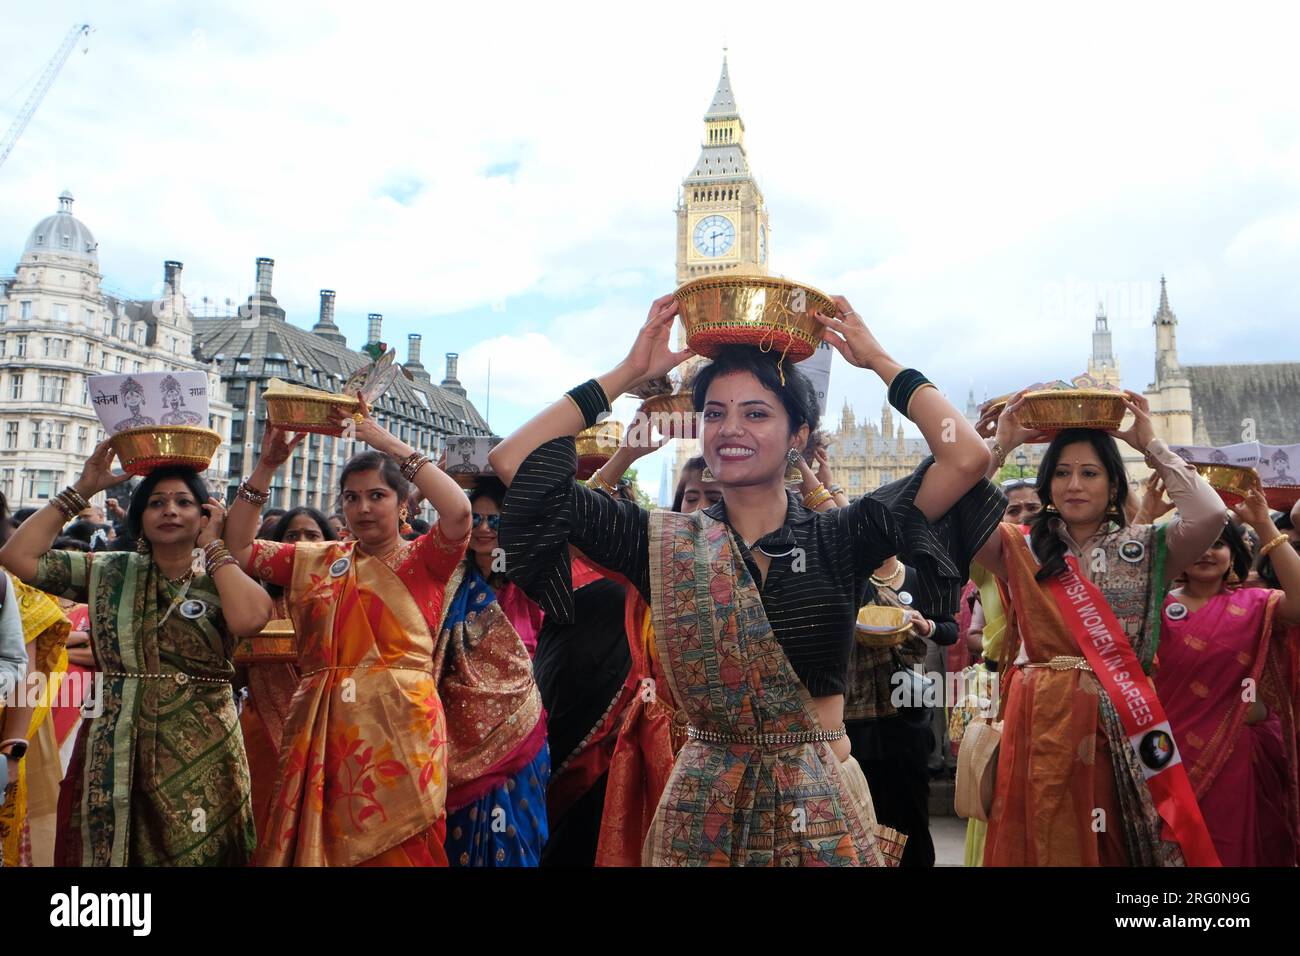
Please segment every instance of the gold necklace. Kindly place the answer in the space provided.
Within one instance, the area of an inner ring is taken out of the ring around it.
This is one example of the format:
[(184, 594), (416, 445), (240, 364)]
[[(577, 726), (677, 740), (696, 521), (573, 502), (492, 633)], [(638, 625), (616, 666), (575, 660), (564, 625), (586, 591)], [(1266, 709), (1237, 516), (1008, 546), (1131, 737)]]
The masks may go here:
[(886, 578), (879, 578), (874, 573), (870, 575), (870, 581), (878, 587), (896, 590), (905, 575), (905, 567), (901, 562), (896, 560), (896, 571)]

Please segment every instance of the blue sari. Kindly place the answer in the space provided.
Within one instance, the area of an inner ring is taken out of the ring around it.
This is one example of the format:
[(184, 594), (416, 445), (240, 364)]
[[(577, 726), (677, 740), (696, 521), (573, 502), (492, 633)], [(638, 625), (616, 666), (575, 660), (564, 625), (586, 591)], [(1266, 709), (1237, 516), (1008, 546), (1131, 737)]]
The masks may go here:
[(433, 672), (439, 675), (439, 691), (447, 717), (449, 742), (446, 852), (451, 866), (537, 866), (548, 837), (546, 790), (551, 772), (544, 713), (526, 647), (497, 601), (494, 591), (471, 560), (450, 580)]

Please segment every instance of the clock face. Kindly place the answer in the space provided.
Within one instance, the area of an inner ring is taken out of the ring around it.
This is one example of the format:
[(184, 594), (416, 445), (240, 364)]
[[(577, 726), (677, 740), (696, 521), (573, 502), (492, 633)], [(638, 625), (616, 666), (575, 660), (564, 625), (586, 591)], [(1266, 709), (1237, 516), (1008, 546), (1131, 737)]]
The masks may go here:
[(719, 215), (711, 215), (698, 222), (693, 233), (693, 241), (696, 249), (704, 256), (717, 257), (724, 255), (733, 247), (735, 239), (735, 227), (729, 218)]
[(760, 224), (759, 231), (759, 239), (758, 258), (759, 264), (765, 264), (767, 256), (767, 238), (765, 224)]

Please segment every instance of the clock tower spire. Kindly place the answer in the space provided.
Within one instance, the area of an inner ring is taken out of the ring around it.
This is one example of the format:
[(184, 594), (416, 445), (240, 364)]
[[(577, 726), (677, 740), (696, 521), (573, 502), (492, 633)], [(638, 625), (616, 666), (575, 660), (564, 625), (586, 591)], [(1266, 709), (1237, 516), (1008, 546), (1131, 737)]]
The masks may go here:
[(704, 119), (704, 134), (699, 158), (683, 182), (677, 209), (677, 280), (679, 284), (706, 274), (737, 269), (766, 275), (770, 242), (770, 226), (763, 196), (750, 170), (744, 143), (745, 126), (737, 107), (725, 51), (721, 73), (714, 96)]

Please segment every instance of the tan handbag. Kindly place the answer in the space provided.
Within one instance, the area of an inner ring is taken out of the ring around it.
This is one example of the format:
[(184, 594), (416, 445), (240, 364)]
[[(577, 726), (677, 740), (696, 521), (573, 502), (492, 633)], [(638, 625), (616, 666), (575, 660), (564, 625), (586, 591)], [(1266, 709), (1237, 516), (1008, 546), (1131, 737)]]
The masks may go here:
[(977, 717), (968, 725), (959, 746), (955, 787), (955, 810), (959, 817), (987, 822), (992, 808), (999, 748), (1003, 722), (987, 717)]

